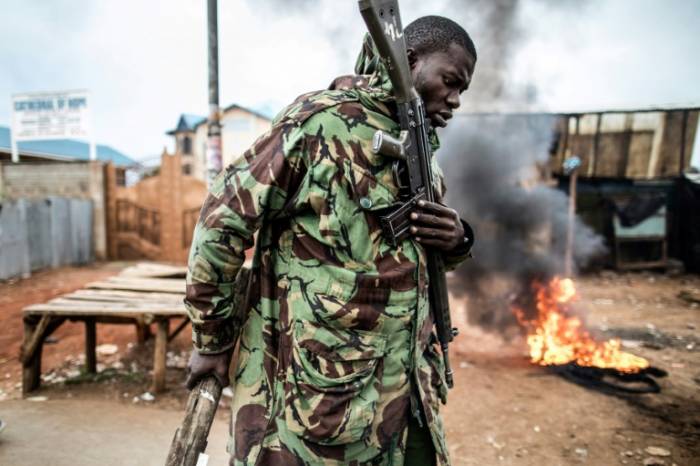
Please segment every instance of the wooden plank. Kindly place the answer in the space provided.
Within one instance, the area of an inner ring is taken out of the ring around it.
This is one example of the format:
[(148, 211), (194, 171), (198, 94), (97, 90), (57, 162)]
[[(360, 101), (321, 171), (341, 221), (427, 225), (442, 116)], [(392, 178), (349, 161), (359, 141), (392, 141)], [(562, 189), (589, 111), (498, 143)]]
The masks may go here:
[(132, 308), (114, 308), (110, 306), (109, 308), (78, 308), (70, 306), (62, 305), (41, 304), (31, 306), (23, 310), (24, 315), (51, 315), (69, 317), (94, 317), (98, 318), (111, 317), (137, 319), (143, 319), (149, 316), (176, 317), (181, 317), (186, 315), (184, 307), (179, 308), (171, 307), (164, 307), (160, 309), (151, 309), (144, 311)]
[(140, 310), (147, 312), (151, 309), (162, 309), (163, 307), (174, 308), (184, 307), (182, 300), (156, 301), (132, 300), (106, 301), (93, 300), (69, 299), (59, 297), (49, 301), (44, 304), (71, 306), (78, 308), (116, 308), (116, 307)]
[(60, 298), (56, 298), (50, 302), (55, 302), (60, 299), (61, 301), (76, 303), (85, 302), (124, 303), (128, 303), (137, 305), (142, 304), (145, 306), (155, 303), (159, 303), (171, 305), (181, 304), (183, 301), (183, 297), (181, 296), (174, 295), (174, 298), (167, 299), (125, 298), (102, 296), (82, 296), (80, 295), (76, 296), (66, 295)]
[(105, 301), (127, 299), (133, 299), (153, 301), (170, 300), (183, 300), (184, 294), (135, 291), (96, 289), (82, 289), (62, 296), (71, 299), (81, 299), (101, 301)]
[(630, 155), (625, 175), (626, 178), (642, 179), (646, 177), (650, 163), (650, 158), (653, 151), (653, 147), (654, 131), (636, 131), (632, 134), (629, 149)]
[(183, 280), (178, 284), (162, 284), (162, 285), (150, 283), (140, 283), (136, 282), (132, 283), (114, 282), (104, 281), (102, 282), (94, 282), (87, 285), (87, 288), (120, 290), (141, 291), (148, 291), (168, 293), (174, 293), (183, 294), (185, 290), (185, 284)]
[(165, 319), (157, 321), (157, 327), (154, 351), (154, 361), (153, 392), (158, 393), (164, 391), (166, 379), (166, 357), (168, 337), (169, 327), (169, 320)]
[(87, 373), (96, 373), (96, 323), (94, 318), (85, 319), (85, 368)]
[[(60, 298), (59, 297), (42, 304), (47, 306), (57, 306), (72, 309), (88, 309), (96, 309), (95, 314), (103, 314), (105, 309), (107, 312), (120, 310), (137, 311), (145, 314), (159, 311), (172, 309), (179, 310), (185, 310), (183, 302), (126, 302), (109, 302), (78, 300), (72, 300)], [(35, 306), (43, 306), (41, 304), (29, 306), (32, 309), (36, 309)]]
[(123, 270), (120, 274), (120, 276), (152, 278), (161, 277), (184, 278), (188, 268), (184, 266), (176, 266), (164, 264), (152, 263), (140, 263), (135, 266), (129, 267)]
[(178, 278), (150, 278), (130, 277), (115, 276), (107, 278), (107, 281), (113, 283), (126, 283), (130, 284), (134, 283), (139, 284), (150, 284), (156, 286), (165, 286), (176, 285), (183, 286), (183, 293), (184, 291), (185, 280)]

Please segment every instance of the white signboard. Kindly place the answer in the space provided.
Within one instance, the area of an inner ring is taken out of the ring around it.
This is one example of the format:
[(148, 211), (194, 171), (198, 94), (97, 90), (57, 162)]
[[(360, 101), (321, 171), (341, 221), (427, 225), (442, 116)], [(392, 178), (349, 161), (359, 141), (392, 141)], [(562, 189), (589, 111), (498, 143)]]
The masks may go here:
[(88, 92), (83, 90), (73, 91), (30, 93), (16, 94), (12, 96), (12, 129), (13, 151), (15, 150), (16, 143), (20, 141), (58, 139), (80, 139), (90, 141), (90, 159), (95, 160), (94, 144), (92, 140), (91, 121)]

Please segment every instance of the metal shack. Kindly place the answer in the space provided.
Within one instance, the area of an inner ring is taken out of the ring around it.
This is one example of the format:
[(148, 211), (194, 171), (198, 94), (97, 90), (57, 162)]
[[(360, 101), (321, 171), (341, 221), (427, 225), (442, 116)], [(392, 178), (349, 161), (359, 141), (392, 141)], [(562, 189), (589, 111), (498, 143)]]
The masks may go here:
[(563, 190), (569, 190), (569, 176), (563, 171), (563, 163), (567, 158), (578, 156), (582, 161), (577, 173), (577, 211), (584, 221), (605, 237), (611, 250), (611, 260), (617, 268), (631, 268), (662, 267), (677, 263), (668, 259), (674, 258), (683, 262), (687, 269), (700, 272), (700, 201), (697, 184), (693, 182), (691, 159), (696, 148), (700, 107), (689, 107), (562, 114), (557, 117), (549, 168)]

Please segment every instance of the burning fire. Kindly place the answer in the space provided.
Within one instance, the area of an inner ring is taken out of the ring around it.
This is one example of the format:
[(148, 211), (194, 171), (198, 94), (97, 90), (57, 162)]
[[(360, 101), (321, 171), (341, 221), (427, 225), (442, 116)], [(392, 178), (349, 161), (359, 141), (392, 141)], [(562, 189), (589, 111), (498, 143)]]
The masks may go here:
[(643, 358), (621, 351), (620, 339), (612, 339), (602, 343), (595, 341), (583, 327), (580, 318), (566, 315), (569, 305), (577, 297), (574, 283), (571, 279), (555, 277), (546, 285), (539, 283), (532, 284), (536, 295), (537, 316), (532, 320), (525, 319), (523, 310), (515, 307), (514, 311), (520, 322), (528, 331), (527, 341), (532, 362), (541, 365), (560, 365), (575, 361), (578, 365), (615, 369), (622, 372), (633, 373), (648, 367), (649, 363)]

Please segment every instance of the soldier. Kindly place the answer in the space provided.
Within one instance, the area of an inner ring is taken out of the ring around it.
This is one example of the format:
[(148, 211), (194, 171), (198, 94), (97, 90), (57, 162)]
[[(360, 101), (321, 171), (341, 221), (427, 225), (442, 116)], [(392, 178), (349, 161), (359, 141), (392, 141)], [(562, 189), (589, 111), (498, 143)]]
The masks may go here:
[[(382, 237), (378, 214), (398, 201), (390, 160), (371, 152), (372, 135), (380, 129), (397, 137), (399, 131), (390, 80), (368, 36), (352, 76), (338, 77), (327, 90), (302, 95), (276, 117), (270, 130), (217, 178), (201, 211), (190, 254), (186, 303), (193, 327), (194, 350), (189, 365), (188, 387), (205, 375), (214, 373), (225, 387), (234, 346), (231, 303), (233, 282), (257, 231), (247, 319), (241, 330), (238, 356), (231, 381), (233, 392), (230, 448), (231, 465), (357, 465), (450, 464), (438, 407), (447, 400), (443, 366), (432, 335), (433, 321), (428, 308), (425, 246), (443, 250), (447, 267), (454, 267), (468, 255), (463, 226), (456, 211), (438, 203), (424, 203), (412, 213), (412, 237), (393, 247)], [(458, 24), (441, 16), (420, 17), (404, 29), (413, 78), (433, 128), (446, 126), (471, 80), (477, 56), (472, 41)], [(434, 128), (430, 132), (433, 151), (439, 146)], [(435, 174), (440, 172), (433, 158)]]

